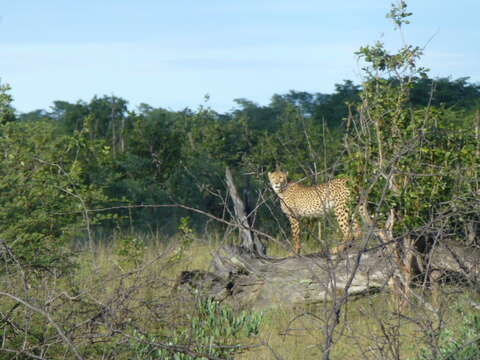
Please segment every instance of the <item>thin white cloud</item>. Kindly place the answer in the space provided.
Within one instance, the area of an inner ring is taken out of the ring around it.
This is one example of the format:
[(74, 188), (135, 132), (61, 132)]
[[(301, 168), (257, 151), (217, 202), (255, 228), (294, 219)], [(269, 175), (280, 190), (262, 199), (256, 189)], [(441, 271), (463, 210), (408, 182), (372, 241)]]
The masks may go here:
[[(9, 3), (2, 9), (5, 22), (0, 23), (0, 77), (11, 84), (16, 106), (23, 111), (48, 107), (53, 100), (61, 99), (69, 101), (88, 100), (95, 94), (114, 94), (124, 97), (134, 105), (141, 102), (177, 109), (187, 106), (194, 107), (203, 102), (203, 94), (210, 93), (212, 107), (222, 110), (231, 108), (233, 98), (244, 97), (262, 103), (268, 102), (271, 95), (292, 89), (316, 92), (329, 92), (344, 79), (358, 80), (360, 71), (354, 53), (361, 45), (373, 44), (383, 31), (387, 34), (384, 39), (390, 49), (398, 48), (400, 38), (384, 15), (389, 9), (391, 0), (375, 0), (332, 2), (313, 0), (253, 0), (227, 1), (223, 0), (166, 2), (140, 0), (136, 2), (101, 2), (94, 0), (52, 3), (25, 0), (22, 4)], [(475, 42), (478, 29), (473, 25), (478, 1), (470, 1), (461, 9), (454, 3), (424, 0), (410, 4), (414, 12), (413, 23), (407, 30), (407, 40), (423, 45), (441, 26), (440, 31), (427, 48), (423, 63), (432, 69), (432, 75), (472, 76), (472, 80), (480, 80), (478, 67), (479, 49)], [(463, 21), (457, 22), (461, 12)]]
[[(343, 72), (348, 79), (352, 77), (347, 70), (352, 68), (352, 45), (333, 44), (321, 46), (293, 46), (245, 47), (234, 49), (206, 49), (200, 54), (189, 49), (165, 48), (153, 45), (121, 44), (104, 44), (26, 45), (4, 45), (0, 49), (0, 66), (3, 70), (4, 80), (12, 84), (16, 101), (15, 105), (23, 111), (45, 106), (55, 100), (63, 99), (71, 101), (89, 98), (95, 94), (112, 93), (125, 97), (135, 104), (151, 101), (155, 105), (182, 107), (191, 106), (207, 92), (222, 98), (222, 103), (241, 97), (256, 97), (255, 92), (261, 92), (258, 100), (264, 102), (275, 92), (292, 89), (324, 91), (321, 84), (329, 83), (332, 89), (337, 75)], [(311, 74), (323, 74), (315, 81)], [(218, 105), (225, 111), (225, 106)], [(183, 106), (178, 104), (183, 100)]]

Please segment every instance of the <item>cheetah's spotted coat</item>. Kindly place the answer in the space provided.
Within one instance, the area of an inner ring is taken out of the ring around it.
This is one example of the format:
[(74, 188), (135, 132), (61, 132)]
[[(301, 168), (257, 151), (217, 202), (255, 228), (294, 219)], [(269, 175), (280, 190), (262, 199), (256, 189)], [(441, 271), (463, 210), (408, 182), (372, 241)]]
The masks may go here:
[(351, 194), (347, 184), (347, 180), (339, 178), (320, 185), (312, 186), (307, 186), (296, 183), (288, 183), (287, 178), (288, 172), (276, 171), (268, 173), (271, 186), (280, 199), (282, 211), (286, 214), (290, 222), (296, 253), (300, 253), (301, 247), (300, 235), (301, 231), (299, 219), (303, 217), (315, 218), (320, 217), (330, 210), (334, 210), (337, 221), (342, 232), (345, 242), (351, 242), (353, 238), (353, 233), (358, 232), (358, 224), (354, 221), (350, 221), (350, 214), (348, 204), (350, 200)]

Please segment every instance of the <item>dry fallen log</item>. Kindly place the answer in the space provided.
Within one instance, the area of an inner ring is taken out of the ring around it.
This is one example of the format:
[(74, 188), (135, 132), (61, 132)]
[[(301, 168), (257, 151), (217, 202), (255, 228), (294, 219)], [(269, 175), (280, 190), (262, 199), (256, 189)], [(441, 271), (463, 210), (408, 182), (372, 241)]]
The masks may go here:
[[(213, 272), (198, 271), (183, 271), (177, 282), (178, 286), (196, 289), (196, 294), (200, 293), (237, 306), (260, 309), (285, 305), (308, 304), (332, 300), (333, 296), (347, 295), (352, 296), (369, 294), (386, 288), (393, 275), (399, 276), (397, 265), (392, 255), (386, 248), (379, 247), (369, 250), (353, 248), (339, 255), (312, 254), (278, 259), (259, 256), (244, 248), (236, 246), (224, 246), (218, 250), (213, 259)], [(458, 247), (439, 246), (432, 250), (428, 263), (428, 272), (435, 271), (437, 280), (455, 278), (458, 282), (459, 276), (471, 285), (478, 283), (478, 259), (480, 259), (478, 250), (460, 251)]]
[(177, 282), (182, 285), (187, 285), (219, 300), (223, 300), (237, 305), (258, 308), (264, 308), (273, 306), (312, 303), (330, 300), (334, 293), (354, 295), (379, 290), (386, 286), (394, 270), (394, 264), (389, 257), (384, 256), (381, 249), (360, 254), (354, 251), (338, 255), (327, 256), (319, 254), (290, 257), (279, 259), (255, 256), (252, 252), (240, 247), (230, 246), (223, 246), (216, 254), (213, 261), (214, 272), (183, 272)]

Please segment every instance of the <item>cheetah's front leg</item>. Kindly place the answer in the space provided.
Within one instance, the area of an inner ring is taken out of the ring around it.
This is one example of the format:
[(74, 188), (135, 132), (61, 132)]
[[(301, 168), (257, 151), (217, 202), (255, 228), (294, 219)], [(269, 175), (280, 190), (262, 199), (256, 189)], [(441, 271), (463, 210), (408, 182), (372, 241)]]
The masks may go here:
[(291, 230), (295, 248), (294, 249), (296, 254), (300, 254), (301, 250), (301, 238), (300, 240), (301, 232), (300, 223), (298, 219), (292, 216), (288, 216), (291, 226)]

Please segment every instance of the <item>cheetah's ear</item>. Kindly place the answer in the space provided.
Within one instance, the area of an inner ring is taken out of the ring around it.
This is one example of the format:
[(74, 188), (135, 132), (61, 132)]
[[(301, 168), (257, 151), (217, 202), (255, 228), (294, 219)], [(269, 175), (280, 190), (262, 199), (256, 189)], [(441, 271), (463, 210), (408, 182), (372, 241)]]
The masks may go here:
[(288, 176), (288, 171), (287, 172), (286, 170), (285, 175)]
[(268, 172), (268, 176), (270, 177), (272, 173), (270, 172)]

